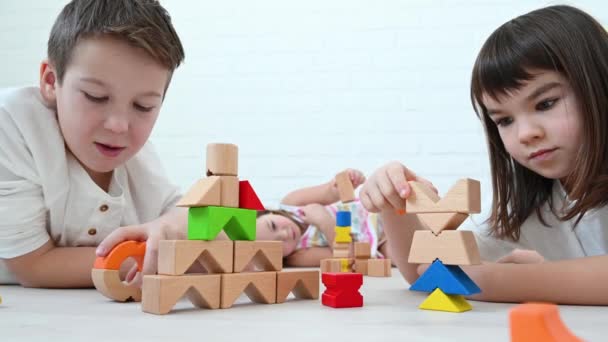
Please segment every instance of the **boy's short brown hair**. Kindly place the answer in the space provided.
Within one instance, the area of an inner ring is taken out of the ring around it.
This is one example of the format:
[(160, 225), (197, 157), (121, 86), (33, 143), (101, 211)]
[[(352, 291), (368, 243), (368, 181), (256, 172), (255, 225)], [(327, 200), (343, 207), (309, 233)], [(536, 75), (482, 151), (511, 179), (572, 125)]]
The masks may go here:
[(173, 72), (184, 59), (184, 51), (179, 38), (172, 25), (170, 15), (156, 0), (73, 0), (65, 6), (54, 23), (48, 42), (48, 59), (55, 66), (58, 82), (61, 82), (71, 58), (73, 50), (79, 39), (101, 35), (108, 35), (123, 40), (136, 47), (144, 50), (159, 63)]

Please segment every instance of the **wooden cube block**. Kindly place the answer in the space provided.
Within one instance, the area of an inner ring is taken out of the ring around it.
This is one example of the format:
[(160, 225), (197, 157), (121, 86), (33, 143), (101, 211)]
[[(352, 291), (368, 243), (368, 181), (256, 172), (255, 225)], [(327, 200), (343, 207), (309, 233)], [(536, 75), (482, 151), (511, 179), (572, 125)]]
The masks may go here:
[(320, 263), (320, 268), (322, 273), (340, 273), (341, 271), (341, 263), (340, 259), (336, 259), (333, 258), (329, 259), (322, 259)]
[(176, 205), (179, 207), (190, 207), (213, 206), (221, 206), (221, 186), (220, 177), (216, 176), (211, 176), (197, 181), (180, 200)]
[(134, 301), (138, 302), (141, 301), (141, 289), (136, 286), (127, 284), (120, 279), (119, 270), (93, 268), (91, 274), (94, 285), (97, 290), (105, 296), (116, 301), (124, 302), (127, 301)]
[(411, 263), (432, 263), (435, 259), (439, 259), (443, 264), (450, 265), (473, 265), (482, 263), (474, 235), (472, 231), (456, 231), (446, 230), (435, 236), (432, 231), (420, 230), (414, 233), (408, 260)]
[(345, 203), (350, 202), (355, 200), (355, 195), (353, 185), (350, 178), (348, 171), (344, 171), (336, 175), (336, 181), (340, 199), (341, 202)]
[(355, 259), (355, 273), (359, 273), (364, 275), (368, 275), (368, 260), (371, 260), (369, 259)]
[(367, 275), (377, 277), (391, 277), (391, 259), (368, 259), (368, 264)]
[(158, 260), (158, 273), (166, 275), (183, 275), (193, 264), (198, 263), (203, 266), (208, 273), (232, 273), (233, 269), (234, 245), (233, 241), (227, 240), (204, 241), (200, 240), (161, 240), (159, 243)]
[(234, 176), (219, 176), (221, 184), (221, 207), (226, 207), (239, 208), (239, 181), (238, 177)]
[(238, 176), (238, 146), (233, 144), (213, 143), (207, 145), (206, 158), (207, 176), (213, 175), (234, 176)]
[(406, 213), (439, 213), (456, 212), (468, 214), (471, 213), (479, 213), (481, 209), (480, 200), (480, 185), (479, 181), (471, 179), (461, 179), (452, 187), (444, 197), (440, 199), (438, 195), (423, 183), (412, 181), (408, 182), (412, 191), (406, 202)]
[(349, 251), (348, 249), (344, 250), (345, 249), (337, 249), (339, 250), (334, 249), (333, 252), (333, 258), (347, 258), (350, 256)]
[(222, 275), (221, 294), (221, 308), (230, 308), (243, 291), (253, 302), (269, 304), (276, 303), (277, 286), (277, 277), (276, 272), (252, 272), (248, 273), (235, 273)]
[(310, 271), (285, 271), (277, 272), (277, 293), (276, 302), (281, 303), (285, 302), (289, 293), (293, 292), (295, 297), (301, 299), (318, 299), (319, 295), (319, 280), (320, 275), (318, 270), (314, 270)]
[(143, 295), (142, 306), (142, 311), (160, 315), (170, 312), (180, 298), (186, 296), (196, 307), (203, 308), (215, 309), (219, 308), (220, 302), (221, 275), (184, 275), (180, 276), (162, 275), (148, 275), (144, 276), (142, 290)]
[(369, 259), (371, 256), (371, 248), (370, 243), (366, 242), (355, 242), (354, 245), (354, 254), (356, 259)]
[(282, 260), (283, 256), (282, 251), (283, 246), (281, 241), (234, 241), (234, 264), (233, 271), (236, 273), (242, 272), (252, 262), (257, 270), (268, 271), (278, 271), (282, 270)]
[(351, 231), (351, 227), (335, 227), (335, 235), (334, 242), (339, 243), (348, 243), (352, 242)]

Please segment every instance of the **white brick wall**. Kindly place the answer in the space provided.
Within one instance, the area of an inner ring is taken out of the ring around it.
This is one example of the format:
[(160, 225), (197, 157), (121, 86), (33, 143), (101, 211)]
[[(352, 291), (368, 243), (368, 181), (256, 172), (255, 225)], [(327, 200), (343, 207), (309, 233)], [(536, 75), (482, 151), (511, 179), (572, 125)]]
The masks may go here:
[[(220, 1), (168, 0), (163, 2), (171, 14), (186, 51), (186, 62), (175, 75), (153, 137), (171, 178), (185, 189), (203, 174), (205, 144), (218, 141), (234, 142), (240, 146), (240, 176), (251, 181), (266, 205), (274, 205), (288, 190), (325, 181), (345, 167), (357, 167), (368, 173), (392, 159), (400, 160), (435, 183), (443, 194), (458, 177), (480, 178), (484, 194), (489, 191), (488, 166), (482, 129), (475, 116), (469, 101), (469, 78), (474, 59), (485, 38), (497, 27), (508, 19), (538, 7), (559, 2), (494, 0), (486, 1), (331, 0), (286, 1), (280, 0), (226, 0)], [(0, 5), (0, 87), (37, 83), (39, 60), (45, 56), (48, 32), (64, 1), (32, 2), (16, 0), (1, 0)], [(608, 20), (608, 3), (602, 0), (566, 2), (587, 10), (603, 22)]]

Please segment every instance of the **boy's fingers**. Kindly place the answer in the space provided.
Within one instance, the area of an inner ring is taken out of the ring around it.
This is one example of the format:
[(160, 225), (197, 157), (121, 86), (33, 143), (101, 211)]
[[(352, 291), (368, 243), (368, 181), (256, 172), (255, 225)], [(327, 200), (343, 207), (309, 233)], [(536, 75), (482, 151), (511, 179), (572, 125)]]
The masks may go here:
[(157, 270), (158, 256), (158, 247), (161, 237), (155, 234), (151, 234), (148, 238), (146, 245), (146, 250), (142, 272), (145, 275), (152, 274), (156, 274)]
[(100, 244), (97, 248), (96, 251), (97, 256), (106, 256), (108, 252), (118, 244), (124, 241), (132, 240), (139, 241), (145, 241), (147, 237), (146, 231), (139, 226), (126, 226), (118, 229), (109, 234)]

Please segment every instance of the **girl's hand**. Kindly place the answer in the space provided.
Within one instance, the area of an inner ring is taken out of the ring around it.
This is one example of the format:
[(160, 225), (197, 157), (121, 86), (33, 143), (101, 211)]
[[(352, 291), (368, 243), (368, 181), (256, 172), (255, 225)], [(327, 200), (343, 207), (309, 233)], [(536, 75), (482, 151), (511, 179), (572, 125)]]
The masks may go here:
[[(339, 173), (346, 172), (348, 172), (351, 182), (353, 186), (353, 189), (356, 189), (365, 182), (366, 178), (363, 172), (359, 170), (350, 168)], [(337, 193), (337, 184), (335, 176), (332, 181), (333, 188)]]
[(544, 257), (534, 250), (515, 249), (511, 253), (506, 255), (502, 257), (495, 262), (500, 263), (505, 263), (526, 264), (542, 263), (545, 261)]
[(437, 193), (437, 190), (430, 181), (418, 176), (399, 162), (391, 162), (374, 172), (363, 186), (359, 195), (361, 202), (368, 211), (373, 212), (379, 212), (385, 210), (403, 210), (405, 207), (405, 200), (410, 194), (411, 190), (407, 182), (410, 181), (416, 181), (424, 183)]
[(306, 224), (313, 225), (320, 229), (324, 226), (330, 225), (333, 226), (336, 224), (332, 224), (333, 220), (332, 216), (324, 206), (319, 204), (310, 204), (301, 208), (302, 215), (302, 219)]

